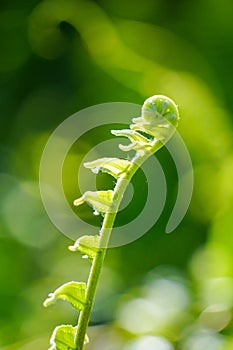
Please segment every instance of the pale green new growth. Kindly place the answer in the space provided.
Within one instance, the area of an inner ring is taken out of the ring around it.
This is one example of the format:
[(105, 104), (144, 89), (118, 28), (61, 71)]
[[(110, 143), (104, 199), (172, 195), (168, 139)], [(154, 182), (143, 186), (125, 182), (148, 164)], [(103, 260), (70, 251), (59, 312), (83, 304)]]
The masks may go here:
[(128, 137), (131, 142), (134, 143), (136, 142), (141, 143), (148, 143), (148, 138), (145, 137), (136, 131), (127, 129), (123, 129), (121, 130), (111, 130), (111, 133), (116, 136), (121, 136)]
[(54, 303), (59, 299), (68, 301), (75, 309), (79, 310), (83, 310), (86, 300), (85, 294), (86, 288), (86, 283), (82, 282), (68, 282), (60, 287), (54, 292), (49, 294), (49, 296), (45, 301), (43, 305), (47, 307)]
[(100, 237), (98, 236), (82, 236), (76, 241), (74, 245), (69, 247), (69, 250), (74, 251), (72, 252), (78, 251), (85, 256), (89, 257), (90, 258), (94, 258), (97, 254), (99, 250), (100, 244)]
[(94, 210), (94, 214), (102, 214), (104, 218), (103, 222), (99, 235), (93, 236), (82, 236), (73, 245), (68, 248), (72, 251), (78, 251), (82, 254), (90, 259), (92, 265), (87, 284), (83, 282), (70, 282), (57, 289), (54, 293), (50, 293), (43, 305), (48, 306), (59, 299), (66, 300), (76, 309), (80, 311), (77, 326), (65, 325), (56, 327), (50, 341), (51, 346), (49, 350), (82, 350), (84, 345), (87, 341), (86, 333), (95, 296), (99, 278), (110, 236), (117, 212), (125, 191), (133, 176), (138, 169), (151, 155), (157, 151), (171, 138), (178, 124), (179, 116), (177, 107), (173, 101), (166, 96), (156, 95), (147, 99), (142, 106), (142, 116), (133, 119), (129, 129), (117, 130), (110, 131), (116, 136), (120, 136), (127, 137), (131, 143), (127, 145), (119, 145), (120, 149), (127, 152), (132, 150), (136, 152), (130, 161), (125, 159), (111, 158), (101, 158), (84, 164), (85, 167), (91, 169), (93, 173), (106, 172), (115, 178), (117, 181), (114, 189), (105, 191), (87, 191), (79, 198), (74, 201), (74, 206), (79, 206), (85, 202), (91, 206)]
[(110, 210), (113, 206), (113, 192), (112, 190), (109, 190), (105, 191), (89, 191), (85, 192), (83, 196), (75, 200), (74, 203), (75, 206), (78, 206), (86, 202), (93, 207), (94, 211), (94, 215), (97, 215), (101, 213), (106, 213), (110, 211)]
[(119, 136), (128, 137), (131, 142), (129, 145), (124, 145), (120, 144), (119, 147), (122, 151), (129, 152), (127, 151), (135, 150), (137, 155), (142, 157), (145, 153), (145, 151), (149, 151), (157, 140), (151, 139), (153, 140), (149, 140), (149, 139), (138, 132), (134, 130), (122, 129), (124, 130), (112, 130), (111, 133), (116, 136)]
[(91, 162), (88, 162), (84, 163), (84, 166), (92, 170), (92, 172), (96, 174), (100, 172), (100, 171), (108, 173), (114, 177), (117, 178), (129, 167), (130, 163), (130, 162), (124, 159), (113, 158), (109, 158), (105, 157), (107, 158), (101, 158)]
[[(77, 346), (75, 342), (75, 335), (77, 331), (77, 327), (74, 327), (70, 325), (64, 325), (56, 327), (51, 338), (51, 346), (48, 350), (76, 350)], [(88, 337), (89, 336), (85, 335), (84, 342), (84, 344), (88, 343), (89, 341)]]
[(149, 134), (162, 141), (167, 141), (167, 138), (170, 138), (171, 134), (173, 134), (178, 124), (179, 116), (177, 107), (172, 100), (167, 97), (161, 95), (157, 95), (156, 98), (153, 96), (145, 101), (142, 108), (142, 116), (138, 118), (133, 118), (133, 124), (129, 127), (133, 130), (136, 130), (144, 132)]

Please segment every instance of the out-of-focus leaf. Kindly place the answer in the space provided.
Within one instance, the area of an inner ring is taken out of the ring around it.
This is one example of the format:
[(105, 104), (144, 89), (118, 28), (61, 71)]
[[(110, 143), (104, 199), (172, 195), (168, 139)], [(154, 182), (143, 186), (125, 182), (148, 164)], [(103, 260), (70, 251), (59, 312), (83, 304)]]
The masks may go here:
[(117, 178), (127, 169), (130, 164), (129, 160), (115, 158), (111, 158), (105, 157), (106, 158), (101, 158), (93, 161), (84, 163), (85, 167), (90, 169), (96, 174), (100, 172), (98, 171), (106, 172), (113, 176), (113, 177)]
[(109, 212), (111, 207), (113, 203), (113, 192), (112, 190), (109, 190), (105, 191), (89, 191), (85, 192), (83, 196), (75, 200), (74, 203), (75, 206), (78, 206), (85, 202), (92, 206), (94, 210), (94, 214), (97, 215), (100, 213), (104, 213)]
[(43, 305), (47, 307), (54, 303), (59, 299), (68, 301), (75, 309), (79, 310), (83, 310), (85, 303), (86, 299), (85, 295), (86, 287), (86, 283), (82, 282), (73, 282), (73, 281), (65, 284), (60, 287), (54, 292), (49, 294), (49, 296), (45, 301)]
[(97, 254), (99, 250), (99, 246), (100, 236), (87, 236), (87, 235), (79, 238), (74, 244), (74, 245), (69, 247), (70, 250), (73, 251), (79, 251), (83, 254), (88, 256), (90, 258), (94, 258)]

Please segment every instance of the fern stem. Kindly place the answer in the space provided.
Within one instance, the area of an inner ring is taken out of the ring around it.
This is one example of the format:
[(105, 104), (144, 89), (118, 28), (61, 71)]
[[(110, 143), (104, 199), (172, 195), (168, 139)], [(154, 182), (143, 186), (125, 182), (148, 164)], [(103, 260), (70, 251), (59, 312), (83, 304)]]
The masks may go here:
[[(116, 210), (112, 213), (106, 213), (103, 222), (102, 227), (100, 231), (100, 249), (97, 255), (93, 260), (87, 284), (86, 297), (86, 305), (83, 311), (80, 312), (78, 323), (78, 327), (76, 336), (76, 340), (77, 350), (82, 350), (91, 312), (95, 297), (98, 283), (104, 260), (106, 254), (107, 246), (115, 220), (116, 214)], [(123, 194), (128, 184), (121, 177), (118, 181), (114, 191), (114, 194), (118, 195), (120, 192)], [(119, 208), (122, 198), (119, 197), (118, 203), (115, 205)]]
[(125, 191), (133, 176), (141, 165), (142, 165), (149, 156), (163, 146), (163, 143), (157, 142), (150, 151), (145, 152), (144, 156), (140, 156), (136, 155), (131, 161), (131, 164), (127, 172), (124, 173), (118, 180), (114, 189), (114, 212), (109, 212), (105, 214), (101, 230), (100, 231), (100, 249), (97, 255), (93, 260), (87, 284), (86, 297), (86, 304), (84, 310), (80, 312), (78, 321), (78, 325), (75, 342), (78, 350), (83, 350), (85, 335), (87, 330), (92, 308), (93, 306), (97, 287), (106, 253), (107, 247), (118, 210), (124, 195)]

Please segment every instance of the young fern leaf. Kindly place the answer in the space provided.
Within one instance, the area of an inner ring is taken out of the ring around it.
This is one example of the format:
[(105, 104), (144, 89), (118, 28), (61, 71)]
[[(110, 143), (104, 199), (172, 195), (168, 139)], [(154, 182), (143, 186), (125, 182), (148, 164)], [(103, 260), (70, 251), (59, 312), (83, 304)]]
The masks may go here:
[[(48, 350), (75, 350), (77, 349), (77, 345), (75, 341), (75, 336), (77, 331), (77, 327), (74, 327), (70, 325), (62, 325), (57, 327), (56, 327), (52, 335), (50, 342), (51, 346)], [(87, 335), (85, 335), (84, 344), (88, 343), (89, 341)]]
[(83, 236), (78, 239), (74, 244), (74, 245), (69, 247), (69, 250), (74, 251), (72, 252), (79, 251), (83, 254), (91, 259), (95, 258), (95, 257), (98, 253), (100, 250), (100, 236), (96, 236)]
[(119, 136), (128, 137), (131, 142), (129, 145), (124, 145), (120, 144), (119, 147), (122, 151), (129, 152), (127, 151), (135, 150), (137, 155), (144, 155), (144, 150), (150, 150), (153, 145), (154, 141), (149, 139), (141, 134), (134, 130), (122, 129), (124, 130), (112, 130), (111, 133), (116, 136)]
[(109, 158), (105, 157), (107, 158), (102, 158), (89, 162), (84, 163), (84, 167), (91, 169), (93, 173), (97, 174), (100, 171), (107, 173), (108, 173), (117, 179), (122, 173), (126, 171), (130, 164), (130, 162), (124, 159), (113, 158)]
[(49, 294), (48, 298), (45, 301), (43, 305), (46, 307), (50, 306), (50, 305), (55, 303), (59, 299), (67, 301), (76, 309), (80, 311), (83, 310), (86, 302), (86, 298), (85, 294), (86, 290), (86, 283), (82, 282), (69, 282), (67, 283), (62, 285), (62, 286), (55, 290), (55, 292)]
[(134, 119), (129, 129), (117, 130), (112, 130), (113, 135), (126, 137), (132, 142), (128, 145), (120, 145), (119, 147), (124, 151), (135, 150), (136, 154), (131, 161), (114, 158), (103, 158), (90, 162), (84, 163), (85, 167), (91, 169), (94, 173), (98, 173), (99, 171), (106, 172), (115, 177), (117, 180), (114, 190), (91, 192), (93, 191), (87, 191), (79, 198), (74, 201), (74, 205), (78, 206), (85, 202), (94, 208), (94, 214), (102, 214), (104, 218), (99, 236), (84, 236), (79, 238), (69, 249), (72, 251), (79, 251), (83, 254), (87, 255), (92, 261), (92, 265), (86, 288), (86, 283), (72, 282), (68, 283), (58, 288), (55, 292), (50, 294), (44, 304), (46, 307), (58, 299), (68, 300), (76, 309), (80, 310), (78, 323), (77, 327), (67, 326), (61, 326), (56, 328), (51, 339), (51, 346), (50, 350), (83, 350), (86, 338), (86, 333), (95, 296), (97, 286), (111, 233), (117, 212), (125, 191), (133, 176), (138, 169), (152, 153), (154, 153), (164, 145), (172, 136), (178, 123), (179, 116), (177, 107), (173, 101), (166, 96), (158, 95), (147, 99), (142, 106), (142, 116)]
[(83, 196), (75, 200), (74, 203), (75, 206), (78, 206), (86, 202), (93, 207), (94, 211), (94, 215), (110, 212), (110, 211), (113, 206), (113, 193), (115, 193), (111, 190), (106, 190), (108, 191), (89, 191), (85, 192)]
[(138, 143), (145, 143), (145, 144), (149, 143), (149, 139), (144, 136), (136, 131), (135, 130), (123, 129), (121, 130), (111, 130), (111, 133), (116, 136), (128, 137), (131, 142), (133, 143), (137, 142)]

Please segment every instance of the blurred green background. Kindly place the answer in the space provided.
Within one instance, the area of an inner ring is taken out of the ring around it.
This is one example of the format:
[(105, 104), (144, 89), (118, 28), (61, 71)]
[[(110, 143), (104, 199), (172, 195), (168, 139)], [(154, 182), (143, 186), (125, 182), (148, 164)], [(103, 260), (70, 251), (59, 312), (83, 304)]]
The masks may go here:
[[(0, 98), (1, 106), (0, 241), (0, 350), (14, 350), (47, 349), (52, 329), (60, 323), (76, 323), (76, 314), (68, 305), (61, 303), (49, 309), (44, 309), (42, 303), (49, 291), (70, 280), (86, 280), (90, 264), (68, 250), (71, 241), (55, 229), (43, 208), (39, 193), (38, 178), (40, 158), (49, 135), (66, 118), (80, 109), (100, 103), (117, 101), (141, 104), (148, 97), (155, 94), (164, 94), (174, 99), (179, 106), (181, 117), (179, 130), (191, 154), (194, 169), (195, 187), (191, 205), (183, 221), (171, 235), (165, 235), (165, 227), (175, 201), (177, 178), (174, 165), (164, 149), (157, 154), (167, 176), (168, 197), (162, 216), (153, 228), (140, 239), (128, 245), (110, 250), (107, 255), (89, 331), (91, 342), (85, 349), (102, 350), (173, 350), (233, 350), (233, 321), (232, 317), (233, 297), (233, 158), (232, 147), (233, 125), (232, 73), (233, 51), (232, 0), (200, 0), (194, 1), (146, 0), (142, 2), (107, 0), (90, 1), (68, 0), (39, 1), (35, 0), (8, 1), (2, 0), (0, 6)], [(82, 138), (78, 147), (74, 147), (69, 154), (64, 169), (64, 184), (68, 198), (76, 197), (74, 181), (77, 167), (83, 155), (96, 143), (109, 137), (110, 128), (100, 128)], [(139, 172), (134, 179), (135, 192), (141, 191), (145, 180)], [(99, 176), (97, 186), (110, 188), (113, 181), (106, 176)], [(137, 212), (140, 199), (135, 193), (135, 201), (127, 215), (132, 216)], [(91, 217), (91, 209), (86, 208), (83, 214), (87, 220)]]

